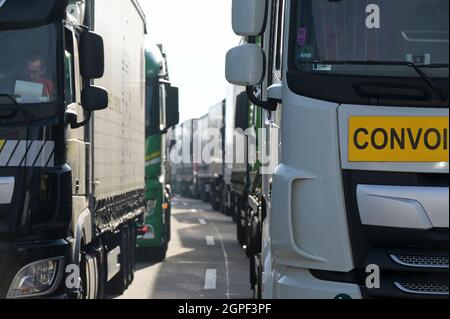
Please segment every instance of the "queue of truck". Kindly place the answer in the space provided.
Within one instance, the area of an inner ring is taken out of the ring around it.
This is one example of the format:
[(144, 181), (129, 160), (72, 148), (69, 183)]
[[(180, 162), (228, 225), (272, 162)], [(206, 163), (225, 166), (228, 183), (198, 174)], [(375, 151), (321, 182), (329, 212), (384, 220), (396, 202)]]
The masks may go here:
[(0, 216), (0, 298), (103, 298), (108, 291), (120, 295), (133, 282), (137, 252), (155, 261), (164, 260), (171, 236), (171, 200), (174, 193), (208, 202), (213, 209), (231, 217), (236, 224), (236, 238), (249, 259), (250, 284), (256, 298), (448, 298), (449, 159), (448, 0), (379, 0), (369, 5), (363, 1), (293, 0), (233, 0), (233, 31), (242, 38), (240, 44), (226, 54), (226, 78), (231, 85), (224, 99), (211, 107), (206, 115), (179, 124), (178, 89), (172, 86), (164, 47), (149, 43), (144, 14), (137, 0), (4, 0), (0, 2)]
[[(182, 194), (199, 198), (211, 204), (212, 208), (231, 216), (236, 223), (237, 240), (244, 247), (250, 262), (250, 282), (256, 298), (448, 298), (448, 226), (449, 222), (448, 153), (449, 132), (448, 127), (448, 1), (377, 1), (377, 5), (368, 6), (360, 1), (233, 0), (233, 31), (243, 38), (239, 46), (230, 50), (226, 57), (226, 78), (233, 85), (227, 98), (202, 118), (191, 120), (198, 123), (200, 135), (190, 131), (188, 140), (201, 145), (215, 143), (219, 154), (212, 162), (204, 163), (203, 159), (183, 173), (189, 181), (196, 180), (196, 191), (186, 189)], [(244, 163), (226, 159), (228, 153), (233, 154), (234, 133), (238, 128), (254, 134), (245, 134), (245, 146), (238, 149), (248, 157)], [(222, 140), (213, 142), (214, 137), (202, 134), (206, 128), (220, 130)], [(335, 24), (326, 22), (339, 17), (348, 18)], [(367, 47), (376, 38), (379, 48)], [(275, 162), (262, 161), (267, 153)], [(381, 28), (380, 20), (390, 28)]]

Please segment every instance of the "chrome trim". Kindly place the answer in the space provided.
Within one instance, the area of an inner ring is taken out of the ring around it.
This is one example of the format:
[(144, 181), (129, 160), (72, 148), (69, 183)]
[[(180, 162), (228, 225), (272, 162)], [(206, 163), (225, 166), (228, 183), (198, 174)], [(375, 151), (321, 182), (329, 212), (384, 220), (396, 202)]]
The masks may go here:
[(444, 269), (448, 269), (449, 267), (449, 265), (441, 264), (443, 265), (420, 265), (407, 263), (402, 261), (395, 255), (390, 255), (390, 258), (395, 262), (403, 266), (417, 268), (425, 268)]
[(402, 284), (398, 282), (394, 282), (394, 285), (400, 290), (406, 293), (414, 294), (419, 295), (419, 294), (422, 295), (426, 294), (427, 295), (432, 295), (441, 296), (448, 295), (448, 289), (447, 292), (437, 292), (419, 291), (411, 290), (406, 288), (402, 286)]

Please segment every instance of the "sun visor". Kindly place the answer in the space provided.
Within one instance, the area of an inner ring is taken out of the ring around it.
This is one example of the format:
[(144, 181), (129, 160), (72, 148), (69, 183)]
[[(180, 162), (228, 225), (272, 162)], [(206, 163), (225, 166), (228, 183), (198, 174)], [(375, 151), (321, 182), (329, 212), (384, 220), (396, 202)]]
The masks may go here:
[(0, 0), (0, 28), (5, 28), (23, 25), (25, 26), (42, 24), (50, 22), (64, 17), (68, 3), (68, 0)]

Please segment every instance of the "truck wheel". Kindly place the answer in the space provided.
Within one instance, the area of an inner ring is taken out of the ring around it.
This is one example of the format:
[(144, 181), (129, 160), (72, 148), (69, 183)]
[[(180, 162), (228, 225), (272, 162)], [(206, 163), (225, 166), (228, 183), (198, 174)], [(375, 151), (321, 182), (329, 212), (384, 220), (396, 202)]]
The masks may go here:
[(131, 285), (134, 279), (134, 257), (135, 243), (133, 237), (133, 225), (129, 224), (127, 228), (127, 257), (128, 266), (127, 269), (128, 270), (127, 275), (127, 286)]
[(213, 202), (212, 200), (211, 206), (214, 211), (220, 212), (220, 204), (218, 204), (215, 200), (216, 197), (213, 197)]
[(256, 274), (256, 282), (253, 290), (254, 292), (254, 299), (258, 299), (258, 300), (262, 299), (262, 261), (260, 255), (256, 255), (258, 256), (255, 256), (256, 262), (256, 270), (255, 268)]
[(105, 299), (105, 297), (106, 293), (105, 293), (107, 277), (107, 268), (106, 255), (105, 250), (101, 242), (95, 249), (94, 247), (94, 253), (97, 260), (98, 280), (97, 292), (96, 299)]
[(220, 212), (221, 211), (220, 207), (221, 209), (220, 201), (221, 203), (221, 192), (216, 190), (216, 185), (213, 185), (213, 191), (211, 192), (210, 201), (211, 206), (214, 211)]
[(246, 234), (245, 229), (240, 223), (240, 219), (237, 224), (237, 239), (240, 245), (243, 246), (245, 245), (245, 238)]
[(250, 258), (249, 259), (249, 270), (250, 286), (254, 293), (254, 298), (256, 295), (257, 277), (256, 266), (255, 259), (256, 258), (252, 257)]
[(233, 222), (237, 223), (238, 221), (238, 217), (239, 207), (237, 203), (238, 199), (238, 198), (234, 196), (232, 197), (231, 210), (231, 214)]
[(167, 243), (163, 245), (163, 246), (156, 249), (154, 254), (155, 258), (154, 260), (158, 262), (162, 262), (166, 259), (166, 255), (167, 253), (168, 247)]
[(206, 203), (208, 201), (207, 198), (206, 190), (204, 184), (201, 184), (200, 189), (200, 197), (201, 201)]
[(261, 224), (258, 217), (254, 215), (250, 223), (247, 228), (248, 232), (247, 239), (247, 250), (246, 248), (247, 257), (252, 258), (258, 254), (259, 254), (262, 248), (261, 242), (262, 243), (260, 228), (261, 230)]
[(166, 214), (166, 220), (165, 235), (167, 245), (170, 242), (171, 238), (171, 207), (169, 202), (169, 206)]
[(88, 253), (86, 248), (83, 248), (81, 252), (80, 261), (80, 293), (81, 291), (80, 298), (83, 299), (97, 299), (100, 285), (99, 284), (99, 261), (97, 257), (93, 254)]

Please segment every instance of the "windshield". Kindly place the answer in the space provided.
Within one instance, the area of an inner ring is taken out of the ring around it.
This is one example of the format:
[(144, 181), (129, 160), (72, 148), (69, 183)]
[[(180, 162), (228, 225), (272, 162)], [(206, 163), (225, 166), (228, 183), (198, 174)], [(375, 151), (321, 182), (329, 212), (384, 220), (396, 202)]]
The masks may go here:
[(7, 95), (15, 100), (19, 104), (42, 103), (52, 102), (57, 98), (56, 81), (56, 28), (53, 24), (35, 28), (15, 30), (0, 30), (0, 95)]
[(351, 0), (334, 1), (324, 0), (302, 0), (293, 2), (295, 27), (292, 32), (293, 50), (291, 54), (294, 68), (300, 71), (345, 74), (393, 76), (418, 76), (417, 72), (405, 66), (385, 65), (358, 65), (314, 64), (313, 61), (377, 61), (412, 62), (422, 67), (429, 66), (424, 71), (432, 77), (448, 77), (448, 68), (444, 66), (448, 64), (449, 56), (449, 49), (448, 45), (449, 33), (448, 16), (449, 0), (375, 0), (371, 1)]

